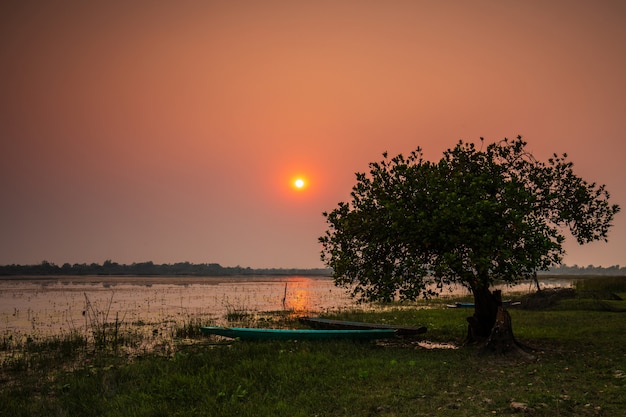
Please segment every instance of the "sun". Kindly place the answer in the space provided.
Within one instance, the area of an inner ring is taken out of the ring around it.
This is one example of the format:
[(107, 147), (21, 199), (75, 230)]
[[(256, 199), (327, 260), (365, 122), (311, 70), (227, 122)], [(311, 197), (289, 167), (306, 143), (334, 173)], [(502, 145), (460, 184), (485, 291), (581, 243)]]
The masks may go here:
[(312, 191), (313, 185), (310, 175), (302, 170), (298, 171), (292, 171), (288, 176), (283, 178), (283, 186), (286, 186), (289, 191), (293, 194), (297, 194), (303, 196), (307, 194)]
[(308, 179), (305, 175), (299, 174), (300, 175), (295, 175), (291, 176), (290, 181), (290, 185), (292, 190), (299, 192), (303, 192), (304, 191), (309, 187), (309, 183)]

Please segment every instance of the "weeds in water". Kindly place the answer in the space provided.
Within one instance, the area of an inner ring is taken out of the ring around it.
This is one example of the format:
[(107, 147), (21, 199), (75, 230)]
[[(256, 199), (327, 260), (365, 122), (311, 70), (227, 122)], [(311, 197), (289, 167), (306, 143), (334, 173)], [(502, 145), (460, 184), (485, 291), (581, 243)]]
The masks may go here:
[(111, 349), (116, 351), (122, 346), (134, 348), (138, 347), (144, 337), (140, 334), (138, 329), (122, 331), (122, 326), (124, 322), (124, 316), (120, 320), (119, 312), (116, 312), (114, 321), (109, 321), (109, 316), (111, 309), (114, 294), (112, 293), (104, 310), (99, 310), (90, 300), (85, 292), (85, 308), (83, 312), (86, 319), (86, 326), (89, 330), (93, 339), (94, 349)]
[(198, 318), (193, 318), (189, 317), (181, 326), (177, 326), (173, 329), (172, 334), (174, 338), (183, 339), (189, 339), (201, 337), (203, 335), (200, 328), (204, 326), (208, 326), (212, 324), (209, 321)]
[(107, 342), (110, 342), (113, 348), (117, 348), (120, 324), (118, 314), (116, 314), (115, 322), (113, 325), (109, 322), (108, 318), (113, 300), (114, 293), (112, 293), (105, 310), (98, 310), (91, 302), (86, 293), (84, 293), (85, 301), (85, 308), (83, 313), (86, 318), (87, 326), (91, 331), (96, 348), (103, 348), (107, 347)]
[(234, 306), (226, 302), (225, 306), (227, 311), (225, 317), (228, 323), (246, 324), (252, 322), (254, 319), (255, 315), (248, 310), (247, 308), (239, 306), (239, 307)]
[(68, 334), (48, 337), (40, 339), (31, 336), (27, 336), (24, 341), (5, 345), (3, 350), (0, 354), (0, 380), (22, 383), (35, 379), (41, 372), (48, 373), (54, 370), (63, 369), (73, 369), (76, 362), (76, 358), (85, 356), (87, 344), (85, 337), (78, 333), (73, 332)]

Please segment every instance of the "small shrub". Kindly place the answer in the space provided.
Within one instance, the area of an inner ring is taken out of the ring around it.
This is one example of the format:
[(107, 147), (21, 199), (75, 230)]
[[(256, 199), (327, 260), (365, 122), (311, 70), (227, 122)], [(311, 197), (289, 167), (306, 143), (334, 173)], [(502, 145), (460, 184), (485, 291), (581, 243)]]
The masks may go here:
[(567, 299), (572, 299), (576, 297), (576, 290), (572, 288), (556, 288), (554, 289), (545, 289), (528, 294), (521, 298), (521, 307), (524, 309), (535, 310), (546, 309), (552, 307), (562, 300)]

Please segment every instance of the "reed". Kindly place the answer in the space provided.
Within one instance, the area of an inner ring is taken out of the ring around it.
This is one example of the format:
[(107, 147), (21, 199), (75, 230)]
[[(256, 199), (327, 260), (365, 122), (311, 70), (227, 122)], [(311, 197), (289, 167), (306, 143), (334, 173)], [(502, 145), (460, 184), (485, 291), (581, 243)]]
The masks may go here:
[(180, 325), (178, 325), (173, 328), (171, 333), (173, 338), (182, 339), (187, 339), (198, 338), (202, 336), (202, 333), (200, 329), (203, 326), (208, 326), (213, 325), (212, 321), (204, 319), (198, 318), (189, 317)]
[(87, 326), (91, 331), (95, 346), (97, 348), (103, 349), (109, 346), (114, 349), (119, 348), (120, 336), (120, 330), (121, 322), (117, 312), (113, 324), (109, 320), (109, 315), (113, 301), (114, 293), (112, 293), (107, 305), (101, 310), (91, 302), (87, 294), (84, 292), (85, 302), (85, 307), (82, 314), (86, 317)]

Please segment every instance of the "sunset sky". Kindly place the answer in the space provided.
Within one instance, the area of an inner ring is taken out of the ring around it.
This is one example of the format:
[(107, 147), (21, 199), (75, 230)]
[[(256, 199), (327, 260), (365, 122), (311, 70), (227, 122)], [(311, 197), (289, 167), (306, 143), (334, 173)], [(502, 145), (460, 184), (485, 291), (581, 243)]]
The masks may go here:
[[(557, 0), (503, 1), (336, 0), (300, 1), (36, 1), (6, 0), (0, 4), (0, 264), (75, 263), (191, 262), (254, 267), (322, 267), (317, 239), (327, 229), (322, 213), (349, 199), (356, 172), (363, 172), (385, 152), (407, 154), (420, 145), (428, 159), (437, 160), (460, 139), (478, 142), (480, 135), (490, 142), (522, 134), (537, 159), (567, 151), (579, 176), (608, 186), (613, 203), (626, 204), (626, 2)], [(607, 242), (578, 246), (572, 238), (566, 243), (568, 265), (626, 265), (626, 213), (619, 213)], [(292, 185), (297, 175), (307, 180), (301, 190)]]

